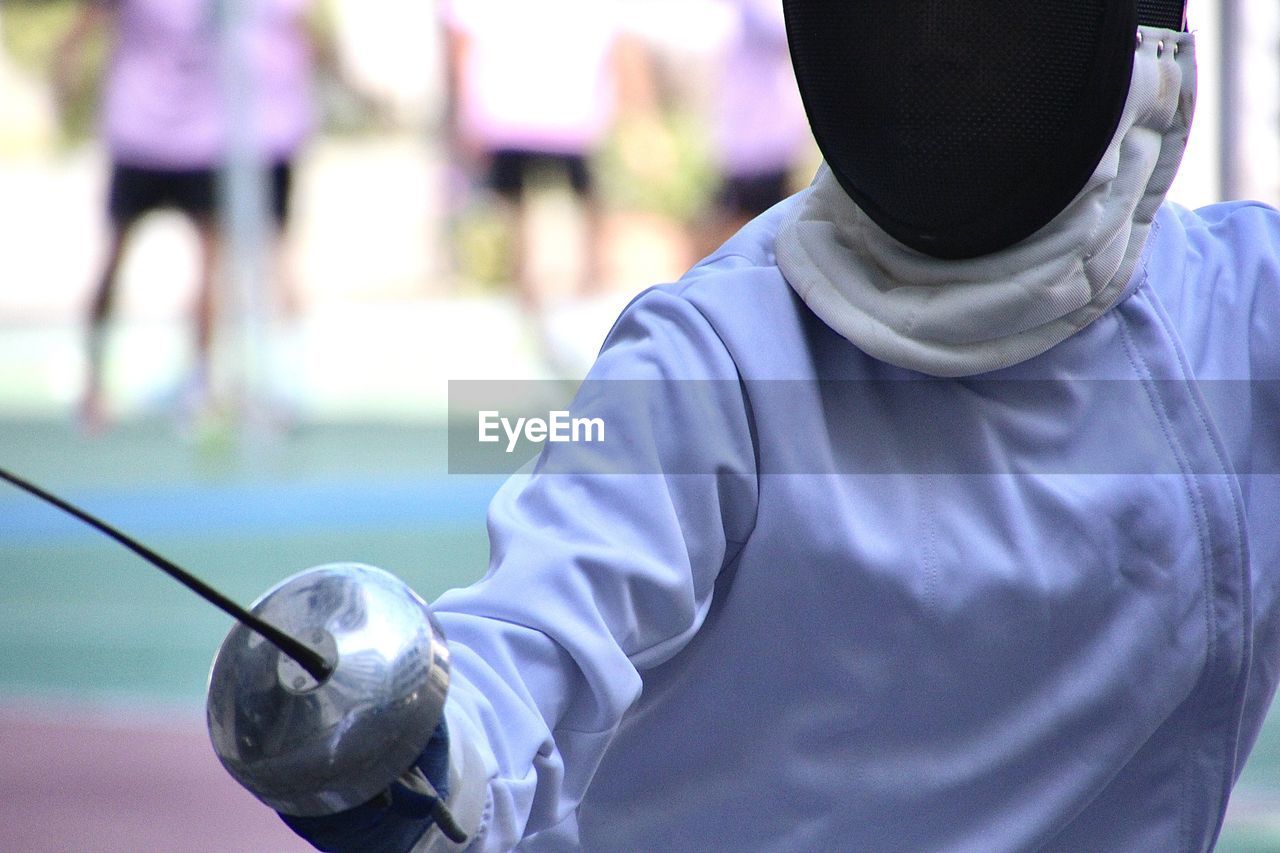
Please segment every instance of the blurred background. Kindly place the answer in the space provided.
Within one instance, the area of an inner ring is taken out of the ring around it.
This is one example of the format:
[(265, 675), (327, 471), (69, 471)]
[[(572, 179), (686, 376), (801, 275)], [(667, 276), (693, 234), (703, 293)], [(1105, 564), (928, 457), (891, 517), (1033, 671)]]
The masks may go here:
[[(436, 0), (3, 0), (0, 4), (0, 462), (115, 523), (245, 604), (293, 571), (341, 559), (375, 564), (401, 575), (427, 599), (480, 575), (488, 557), (483, 515), (497, 479), (448, 474), (445, 440), (448, 380), (580, 378), (618, 310), (643, 287), (674, 279), (757, 211), (808, 182), (818, 161), (790, 81), (775, 3), (764, 0)], [(203, 733), (203, 681), (229, 620), (110, 542), (14, 490), (0, 490), (0, 850), (292, 850), (303, 846), (221, 771)], [(1233, 197), (1280, 198), (1280, 9), (1259, 0), (1192, 0), (1200, 63), (1200, 97), (1191, 143), (1172, 198), (1191, 207)], [(1237, 789), (1221, 850), (1280, 850), (1280, 722), (1269, 723)]]

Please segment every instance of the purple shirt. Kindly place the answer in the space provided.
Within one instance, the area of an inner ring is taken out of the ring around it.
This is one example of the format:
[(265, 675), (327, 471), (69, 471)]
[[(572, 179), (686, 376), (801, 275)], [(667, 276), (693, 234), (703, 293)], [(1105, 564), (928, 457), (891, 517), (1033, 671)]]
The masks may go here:
[(715, 136), (718, 159), (723, 170), (732, 176), (749, 176), (789, 170), (810, 144), (811, 135), (791, 66), (781, 4), (767, 0), (735, 0), (729, 4), (736, 19), (725, 49), (715, 114)]
[[(222, 160), (229, 140), (228, 113), (221, 74), (222, 53), (215, 2), (208, 0), (106, 0), (118, 12), (115, 39), (104, 88), (100, 119), (108, 150), (115, 161), (137, 166), (164, 168), (201, 168), (215, 166)], [(249, 64), (251, 133), (263, 158), (270, 160), (288, 159), (295, 152), (314, 126), (310, 93), (311, 52), (302, 22), (309, 0), (244, 0), (249, 7), (245, 16), (247, 41), (244, 52)]]

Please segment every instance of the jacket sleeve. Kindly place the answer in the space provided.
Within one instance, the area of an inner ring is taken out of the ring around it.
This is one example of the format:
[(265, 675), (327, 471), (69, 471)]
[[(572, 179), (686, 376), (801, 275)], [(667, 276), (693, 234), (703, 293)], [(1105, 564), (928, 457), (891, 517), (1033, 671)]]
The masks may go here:
[(1280, 378), (1280, 211), (1258, 202), (1228, 202), (1190, 211), (1168, 204), (1157, 220), (1158, 233), (1146, 268), (1149, 277), (1184, 346), (1191, 370), (1201, 379), (1274, 381)]
[(446, 593), (434, 605), (453, 653), (449, 708), (450, 728), (471, 738), (484, 766), (489, 798), (472, 849), (507, 850), (533, 834), (556, 827), (573, 814), (625, 713), (640, 694), (643, 670), (675, 655), (698, 630), (707, 613), (720, 569), (733, 558), (753, 525), (757, 497), (755, 459), (748, 406), (733, 361), (707, 321), (675, 288), (644, 293), (621, 315), (573, 404), (573, 415), (601, 418), (606, 440), (597, 445), (546, 445), (531, 474), (512, 477), (494, 498), (489, 511), (490, 565), (484, 578), (471, 587)]

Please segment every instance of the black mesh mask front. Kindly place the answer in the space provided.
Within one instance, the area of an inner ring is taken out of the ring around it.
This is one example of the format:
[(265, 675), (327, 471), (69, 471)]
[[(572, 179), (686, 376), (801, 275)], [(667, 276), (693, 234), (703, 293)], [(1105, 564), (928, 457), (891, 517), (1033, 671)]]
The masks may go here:
[[(1046, 0), (1037, 4), (1019, 0), (783, 0), (795, 73), (817, 143), (838, 182), (868, 216), (893, 238), (921, 252), (941, 258), (968, 258), (1003, 249), (1032, 234), (1065, 209), (1095, 171), (1119, 124), (1129, 87), (1139, 15), (1137, 0)], [(1181, 15), (1182, 0), (1142, 0), (1165, 16)]]

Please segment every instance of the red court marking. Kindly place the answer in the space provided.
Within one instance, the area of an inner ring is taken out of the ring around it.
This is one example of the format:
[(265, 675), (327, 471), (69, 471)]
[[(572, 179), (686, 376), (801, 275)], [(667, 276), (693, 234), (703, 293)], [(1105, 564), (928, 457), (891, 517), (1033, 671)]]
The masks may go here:
[(16, 702), (0, 707), (0, 850), (16, 853), (150, 853), (156, 851), (191, 853), (287, 853), (312, 849), (291, 833), (267, 807), (240, 788), (219, 764), (201, 721), (186, 712), (167, 720), (161, 715), (71, 713), (37, 706), (25, 710)]

